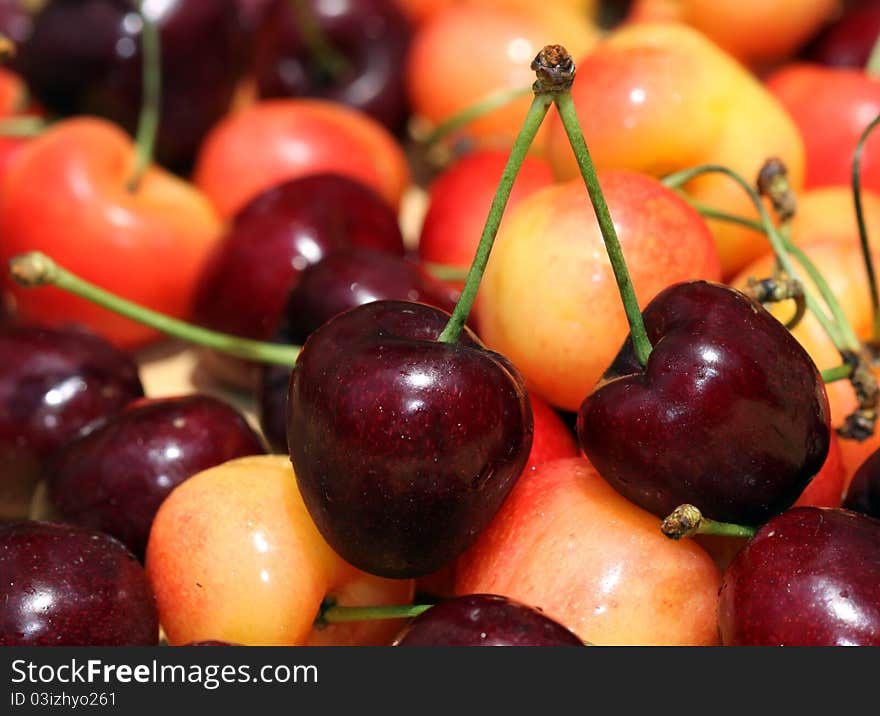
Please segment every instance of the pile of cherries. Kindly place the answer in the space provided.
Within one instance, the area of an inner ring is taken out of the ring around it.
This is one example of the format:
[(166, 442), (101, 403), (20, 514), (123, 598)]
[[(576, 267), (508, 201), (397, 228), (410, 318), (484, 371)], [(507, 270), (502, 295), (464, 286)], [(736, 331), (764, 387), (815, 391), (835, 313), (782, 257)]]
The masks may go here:
[[(403, 233), (393, 183), (399, 155), (382, 155), (364, 171), (360, 155), (310, 161), (308, 137), (286, 149), (304, 164), (288, 174), (261, 177), (239, 195), (205, 192), (207, 243), (193, 254), (188, 293), (157, 309), (169, 332), (192, 337), (214, 389), (161, 399), (144, 393), (138, 352), (157, 343), (159, 332), (132, 333), (105, 309), (82, 309), (56, 287), (22, 288), (6, 277), (0, 319), (0, 637), (2, 645), (328, 643), (407, 645), (582, 645), (627, 642), (640, 624), (631, 605), (650, 601), (644, 622), (694, 622), (677, 632), (651, 634), (660, 644), (880, 644), (880, 452), (865, 461), (833, 508), (798, 501), (829, 467), (835, 438), (823, 374), (785, 325), (747, 294), (704, 276), (672, 283), (629, 316), (631, 332), (577, 410), (545, 401), (513, 360), (488, 346), (470, 309), (479, 281), (480, 252), (495, 238), (488, 223), (554, 182), (550, 171), (523, 150), (510, 198), (495, 193), (513, 153), (477, 147), (432, 184), (417, 250)], [(378, 131), (402, 153), (412, 113), (404, 69), (418, 17), (393, 0), (324, 3), (317, 0), (175, 0), (149, 19), (125, 0), (48, 1), (38, 12), (1, 0), (0, 30), (17, 45), (7, 64), (37, 101), (6, 116), (58, 122), (97, 114), (131, 133), (139, 132), (148, 79), (145, 25), (154, 22), (161, 47), (161, 104), (156, 114), (155, 168), (120, 203), (127, 212), (141, 191), (157, 207), (189, 177), (208, 177), (205, 147), (233, 143), (216, 132), (258, 107), (273, 111), (306, 97), (310, 122), (332, 115), (342, 143)], [(0, 159), (0, 251), (18, 282), (39, 281), (58, 267), (19, 262), (25, 250), (53, 251), (22, 228), (13, 185), (32, 166), (48, 167), (51, 122), (42, 137), (16, 141)], [(545, 93), (563, 116), (567, 87), (542, 85), (574, 71), (562, 48), (550, 46), (537, 55), (536, 105)], [(593, 616), (613, 618), (585, 625), (557, 605), (577, 600), (586, 574), (613, 594), (592, 604)], [(124, 296), (147, 305), (155, 283), (137, 276), (138, 265), (105, 268)], [(687, 535), (664, 536), (670, 514), (692, 516)], [(79, 167), (70, 149), (52, 176), (63, 182)], [(312, 603), (279, 594), (290, 574)], [(584, 176), (607, 244), (602, 198)], [(445, 232), (469, 232), (472, 242), (442, 247)], [(247, 163), (249, 146), (243, 143), (222, 161)], [(232, 394), (254, 406), (250, 416), (223, 397)], [(148, 229), (189, 222), (151, 216)], [(264, 487), (250, 488), (244, 474), (265, 473)], [(669, 191), (677, 211), (697, 213)], [(440, 174), (423, 155), (417, 170)], [(344, 609), (366, 609), (360, 625)], [(830, 45), (816, 35), (810, 53)], [(101, 262), (98, 246), (83, 265)]]

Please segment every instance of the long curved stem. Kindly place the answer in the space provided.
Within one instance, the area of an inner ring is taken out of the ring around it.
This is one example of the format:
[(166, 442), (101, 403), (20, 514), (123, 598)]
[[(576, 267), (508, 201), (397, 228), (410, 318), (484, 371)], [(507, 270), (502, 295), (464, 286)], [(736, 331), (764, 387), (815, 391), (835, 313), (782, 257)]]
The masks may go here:
[(171, 336), (192, 343), (219, 350), (244, 359), (293, 367), (301, 347), (252, 340), (213, 331), (178, 320), (117, 296), (100, 288), (68, 271), (40, 252), (32, 252), (13, 257), (9, 263), (9, 272), (16, 281), (25, 287), (54, 286)]
[(529, 86), (499, 91), (488, 96), (476, 103), (467, 107), (461, 111), (438, 124), (423, 141), (429, 146), (436, 143), (451, 133), (492, 112), (530, 94), (532, 90)]

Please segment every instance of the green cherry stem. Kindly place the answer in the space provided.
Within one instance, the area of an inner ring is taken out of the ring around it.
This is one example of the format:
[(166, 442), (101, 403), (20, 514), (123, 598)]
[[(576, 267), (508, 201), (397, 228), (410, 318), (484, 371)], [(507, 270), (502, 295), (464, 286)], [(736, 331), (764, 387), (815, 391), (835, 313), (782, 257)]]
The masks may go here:
[(363, 606), (339, 606), (332, 600), (325, 600), (320, 607), (319, 613), (315, 620), (315, 625), (321, 627), (329, 624), (362, 621), (392, 619), (406, 619), (415, 617), (431, 608), (434, 604), (410, 605)]
[(703, 516), (698, 508), (693, 505), (685, 504), (678, 507), (661, 522), (661, 532), (671, 539), (677, 540), (699, 534), (740, 538), (751, 538), (758, 530), (754, 527), (716, 521)]
[(538, 130), (546, 115), (553, 99), (551, 94), (536, 93), (523, 124), (510, 153), (489, 211), (473, 261), (465, 279), (464, 286), (449, 321), (437, 339), (441, 342), (452, 343), (457, 341), (470, 313), (498, 231), (499, 226), (516, 177)]
[(585, 141), (570, 93), (566, 91), (555, 95), (556, 106), (566, 132), (595, 212), (608, 256), (615, 276), (629, 326), (635, 353), (641, 365), (645, 365), (652, 349), (622, 250), (609, 210), (600, 186), (595, 168)]
[(499, 91), (491, 94), (438, 124), (422, 141), (427, 145), (432, 145), (440, 141), (448, 135), (478, 119), (519, 99), (531, 93), (533, 88), (528, 86)]
[(24, 115), (5, 118), (0, 121), (0, 136), (5, 137), (9, 137), (30, 138), (38, 136), (45, 132), (50, 126), (50, 122), (41, 117), (29, 115)]
[(880, 76), (880, 36), (879, 34), (872, 48), (864, 68), (864, 72), (868, 75), (874, 77)]
[(135, 139), (135, 165), (127, 186), (128, 190), (133, 193), (137, 191), (141, 181), (153, 158), (161, 113), (161, 43), (157, 25), (142, 9), (140, 13), (142, 24), (141, 34), (142, 52), (142, 104)]
[[(870, 294), (873, 316), (873, 329), (872, 336), (874, 341), (880, 341), (880, 297), (878, 293), (877, 279), (864, 216), (861, 185), (861, 162), (865, 144), (868, 137), (880, 121), (880, 115), (878, 115), (868, 125), (862, 133), (857, 144), (852, 158), (851, 181), (855, 212), (862, 251), (869, 284)], [(880, 64), (880, 56), (876, 59)]]
[(854, 366), (848, 363), (844, 363), (840, 365), (821, 371), (821, 375), (824, 382), (827, 384), (841, 380), (849, 379), (854, 370)]
[[(830, 318), (816, 297), (804, 285), (804, 295), (808, 309), (812, 312), (839, 351), (861, 351), (861, 346), (839, 304), (827, 284), (803, 252), (799, 251), (775, 226), (766, 208), (754, 188), (740, 175), (727, 167), (719, 165), (701, 165), (668, 175), (662, 179), (665, 186), (677, 190), (697, 176), (712, 173), (719, 173), (727, 176), (736, 182), (748, 195), (760, 218), (759, 225), (760, 229), (767, 237), (778, 262), (786, 274), (791, 278), (798, 278), (798, 272), (790, 254), (794, 254), (812, 278), (819, 277), (815, 285), (832, 314)], [(741, 220), (736, 223), (744, 224)]]
[(9, 262), (9, 274), (20, 284), (26, 287), (54, 286), (171, 336), (188, 342), (219, 350), (244, 359), (293, 367), (301, 347), (252, 340), (213, 331), (189, 324), (122, 298), (90, 283), (63, 268), (43, 253), (31, 252), (13, 257)]

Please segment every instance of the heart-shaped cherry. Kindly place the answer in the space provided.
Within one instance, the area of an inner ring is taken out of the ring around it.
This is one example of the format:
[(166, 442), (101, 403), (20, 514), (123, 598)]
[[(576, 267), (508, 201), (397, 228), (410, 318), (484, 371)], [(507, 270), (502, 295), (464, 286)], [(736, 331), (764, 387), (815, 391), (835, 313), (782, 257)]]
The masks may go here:
[(449, 314), (423, 304), (381, 300), (357, 307), (330, 320), (310, 336), (299, 356), (291, 378), (288, 405), (288, 446), (302, 497), (322, 535), (343, 558), (364, 571), (387, 577), (419, 576), (432, 572), (467, 549), (500, 507), (524, 467), (531, 447), (532, 413), (520, 375), (504, 357), (483, 348), (476, 336), (466, 328), (456, 343), (437, 341), (449, 320)]
[(578, 415), (578, 434), (583, 451), (606, 480), (628, 499), (663, 518), (681, 504), (692, 503), (713, 520), (751, 525), (760, 524), (793, 504), (826, 459), (830, 440), (829, 409), (823, 381), (813, 361), (787, 329), (759, 304), (736, 290), (719, 284), (699, 281), (676, 284), (659, 293), (643, 311), (645, 326), (653, 348), (644, 369), (636, 359), (630, 337), (593, 392), (584, 400)]
[(719, 599), (719, 625), (723, 645), (809, 646), (880, 645), (880, 520), (842, 509), (800, 507), (791, 509), (768, 521), (738, 553), (724, 574)]

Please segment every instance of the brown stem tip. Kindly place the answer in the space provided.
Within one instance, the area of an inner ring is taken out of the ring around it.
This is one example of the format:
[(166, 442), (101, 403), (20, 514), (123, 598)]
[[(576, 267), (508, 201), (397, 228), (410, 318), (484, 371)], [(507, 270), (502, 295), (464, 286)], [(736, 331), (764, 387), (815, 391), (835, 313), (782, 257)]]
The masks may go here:
[(703, 519), (702, 515), (699, 509), (693, 505), (685, 504), (676, 508), (670, 515), (665, 518), (661, 524), (661, 530), (665, 536), (676, 540), (696, 534)]
[(532, 88), (535, 94), (564, 92), (570, 89), (574, 81), (576, 69), (574, 60), (563, 45), (547, 45), (537, 54), (531, 65), (531, 69), (536, 73), (537, 78)]
[(868, 439), (874, 434), (878, 417), (878, 404), (880, 404), (880, 389), (876, 377), (871, 368), (871, 359), (866, 350), (861, 355), (850, 351), (845, 351), (842, 355), (844, 363), (852, 365), (853, 369), (850, 380), (859, 403), (857, 409), (851, 414), (847, 416), (842, 426), (837, 429), (838, 434), (843, 438), (856, 440), (860, 442)]
[(796, 197), (789, 183), (786, 165), (778, 158), (773, 157), (767, 160), (762, 167), (759, 172), (756, 184), (760, 194), (769, 198), (773, 205), (774, 210), (780, 221), (786, 222), (793, 217), (796, 211)]
[(26, 287), (35, 287), (53, 283), (57, 267), (55, 263), (47, 256), (39, 252), (28, 252), (11, 258), (8, 265), (10, 274), (16, 282)]
[(795, 313), (785, 324), (789, 330), (795, 328), (805, 315), (806, 309), (806, 298), (803, 286), (798, 280), (785, 277), (757, 279), (753, 277), (749, 277), (745, 293), (761, 304), (781, 302), (787, 300), (795, 300)]

